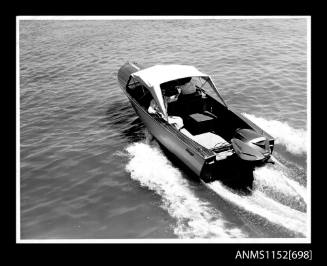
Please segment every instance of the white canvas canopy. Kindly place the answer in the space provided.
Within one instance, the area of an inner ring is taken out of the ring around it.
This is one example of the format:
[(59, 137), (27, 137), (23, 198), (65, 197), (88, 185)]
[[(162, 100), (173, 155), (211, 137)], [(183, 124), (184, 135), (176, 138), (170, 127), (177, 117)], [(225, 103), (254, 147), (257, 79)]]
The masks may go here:
[(190, 77), (207, 77), (209, 76), (197, 70), (195, 67), (186, 65), (157, 65), (138, 71), (132, 74), (132, 77), (141, 83), (148, 87), (152, 95), (159, 105), (160, 109), (167, 118), (167, 114), (163, 100), (162, 93), (160, 88), (160, 84), (170, 81), (183, 78)]

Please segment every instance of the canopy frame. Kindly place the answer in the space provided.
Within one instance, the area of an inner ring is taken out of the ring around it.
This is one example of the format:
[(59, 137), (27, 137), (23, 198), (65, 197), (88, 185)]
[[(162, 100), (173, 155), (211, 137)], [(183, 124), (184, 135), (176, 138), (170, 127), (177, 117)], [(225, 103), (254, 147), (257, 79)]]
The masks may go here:
[(168, 116), (163, 97), (160, 85), (163, 83), (184, 78), (193, 77), (199, 77), (208, 78), (211, 82), (215, 91), (219, 98), (221, 98), (209, 75), (203, 73), (196, 69), (195, 67), (187, 65), (156, 65), (151, 67), (140, 70), (131, 74), (132, 77), (148, 88), (151, 94), (158, 105), (160, 110), (166, 119), (167, 121)]

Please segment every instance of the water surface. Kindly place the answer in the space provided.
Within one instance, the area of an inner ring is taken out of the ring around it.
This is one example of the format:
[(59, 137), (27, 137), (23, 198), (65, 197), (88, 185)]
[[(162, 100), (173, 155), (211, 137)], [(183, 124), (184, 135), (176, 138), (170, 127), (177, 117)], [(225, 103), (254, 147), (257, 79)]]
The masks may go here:
[[(121, 238), (245, 238), (305, 237), (308, 233), (306, 229), (307, 207), (306, 193), (307, 125), (307, 74), (306, 19), (222, 19), (218, 20), (54, 21), (20, 21), (20, 75), (21, 233), (22, 239)], [(246, 196), (231, 190), (217, 181), (206, 186), (189, 177), (188, 171), (168, 158), (156, 143), (148, 141), (146, 129), (138, 119), (127, 99), (119, 88), (117, 80), (117, 70), (128, 60), (135, 61), (146, 67), (156, 64), (183, 64), (194, 65), (201, 71), (210, 75), (227, 103), (240, 111), (276, 138), (274, 157), (279, 163), (255, 169), (254, 191), (252, 195)]]

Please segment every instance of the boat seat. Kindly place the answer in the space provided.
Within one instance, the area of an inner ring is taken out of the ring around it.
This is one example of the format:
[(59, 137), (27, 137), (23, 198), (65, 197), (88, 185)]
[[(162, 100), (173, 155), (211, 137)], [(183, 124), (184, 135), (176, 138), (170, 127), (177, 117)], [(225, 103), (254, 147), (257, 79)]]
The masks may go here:
[(169, 114), (175, 115), (182, 116), (188, 115), (197, 112), (201, 112), (203, 109), (203, 100), (201, 94), (194, 93), (196, 94), (184, 95), (180, 94), (177, 100), (177, 101), (169, 103), (168, 106)]
[(186, 120), (185, 123), (186, 128), (188, 128), (193, 135), (197, 135), (202, 133), (207, 132), (211, 130), (214, 124), (215, 118), (205, 113), (194, 113), (188, 115)]
[(215, 134), (211, 132), (207, 132), (200, 134), (196, 135), (192, 135), (189, 131), (184, 128), (183, 128), (179, 131), (182, 133), (193, 140), (198, 143), (204, 147), (208, 149), (213, 149), (214, 147), (228, 145), (230, 144), (224, 139), (218, 135)]

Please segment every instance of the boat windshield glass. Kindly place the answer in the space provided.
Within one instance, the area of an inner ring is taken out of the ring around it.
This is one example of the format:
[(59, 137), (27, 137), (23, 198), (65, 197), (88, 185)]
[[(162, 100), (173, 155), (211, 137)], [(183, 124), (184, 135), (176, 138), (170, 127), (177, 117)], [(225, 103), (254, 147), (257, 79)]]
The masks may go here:
[(213, 83), (209, 77), (194, 77), (192, 78), (192, 82), (196, 87), (198, 89), (203, 89), (208, 95), (212, 97), (223, 105), (227, 107), (227, 105), (224, 101), (222, 97), (221, 97)]

